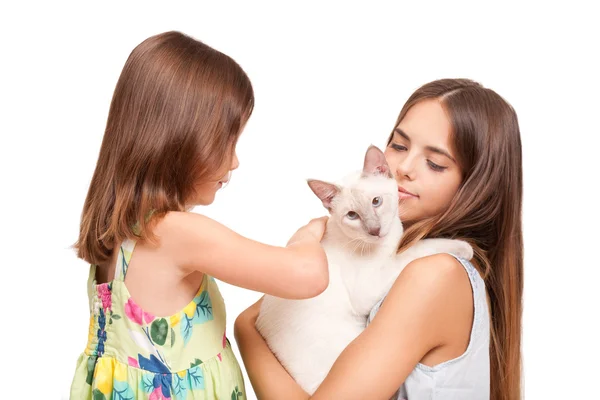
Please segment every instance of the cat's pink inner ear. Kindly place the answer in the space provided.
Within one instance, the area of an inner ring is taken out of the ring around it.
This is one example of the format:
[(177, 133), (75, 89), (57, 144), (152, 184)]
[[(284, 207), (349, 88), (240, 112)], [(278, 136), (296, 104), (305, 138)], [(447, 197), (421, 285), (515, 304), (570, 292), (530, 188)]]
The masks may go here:
[(329, 209), (331, 207), (331, 203), (333, 199), (339, 192), (339, 188), (335, 185), (327, 182), (316, 180), (307, 180), (308, 184), (311, 189), (315, 194), (322, 202), (325, 208)]
[(371, 145), (368, 149), (365, 155), (363, 170), (363, 174), (366, 175), (378, 174), (390, 176), (391, 178), (391, 173), (384, 154), (378, 147)]

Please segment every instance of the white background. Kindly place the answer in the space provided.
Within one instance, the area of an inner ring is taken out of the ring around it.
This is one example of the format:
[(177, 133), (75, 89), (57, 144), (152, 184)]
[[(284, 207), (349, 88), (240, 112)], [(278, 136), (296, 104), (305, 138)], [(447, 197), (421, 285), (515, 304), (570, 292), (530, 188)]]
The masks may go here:
[[(88, 324), (86, 289), (87, 266), (69, 247), (77, 238), (80, 213), (99, 150), (111, 96), (122, 67), (131, 50), (146, 37), (168, 30), (181, 30), (232, 56), (246, 70), (255, 88), (257, 106), (237, 149), (241, 164), (232, 181), (209, 208), (196, 208), (248, 237), (282, 246), (297, 227), (325, 212), (305, 183), (307, 177), (334, 179), (361, 165), (363, 153), (370, 143), (383, 146), (404, 101), (419, 85), (441, 77), (469, 77), (497, 91), (516, 108), (520, 121), (524, 158), (525, 307), (523, 328), (524, 388), (526, 399), (591, 398), (597, 394), (599, 352), (598, 226), (600, 222), (597, 193), (599, 184), (599, 43), (598, 12), (575, 0), (551, 6), (545, 3), (493, 6), (455, 2), (334, 3), (318, 2), (236, 3), (211, 1), (202, 3), (104, 2), (91, 6), (45, 2), (0, 6), (1, 71), (0, 148), (2, 253), (1, 328), (3, 376), (1, 397), (67, 399), (76, 359), (86, 345)], [(221, 284), (226, 302), (230, 337), (234, 318), (260, 294)], [(248, 398), (254, 398), (247, 380)]]

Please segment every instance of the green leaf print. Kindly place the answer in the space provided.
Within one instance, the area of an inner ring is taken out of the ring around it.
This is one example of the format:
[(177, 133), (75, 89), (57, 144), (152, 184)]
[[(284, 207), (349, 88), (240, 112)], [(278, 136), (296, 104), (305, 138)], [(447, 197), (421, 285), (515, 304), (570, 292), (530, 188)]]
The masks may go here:
[(203, 391), (204, 387), (205, 389), (203, 372), (201, 368), (202, 367), (197, 366), (196, 367), (190, 368), (188, 371), (189, 378), (188, 380), (190, 383), (190, 389), (194, 390), (197, 389), (202, 389)]
[(174, 373), (173, 375), (172, 373), (172, 392), (175, 396), (175, 399), (177, 400), (186, 398), (186, 393), (187, 389), (186, 384), (185, 385), (186, 379), (185, 378), (181, 378), (178, 373)]
[(184, 342), (184, 346), (186, 346), (189, 341), (190, 340), (193, 329), (193, 323), (192, 325), (193, 318), (188, 318), (186, 314), (182, 313), (182, 317), (183, 317), (180, 323), (181, 325), (181, 334), (183, 338)]
[(197, 304), (196, 309), (193, 320), (194, 324), (203, 323), (214, 319), (212, 309), (212, 304), (209, 296), (207, 291), (203, 291), (198, 298), (194, 299)]
[(175, 332), (173, 328), (171, 328), (171, 347), (173, 347), (175, 342)]
[(113, 385), (112, 400), (135, 400), (135, 395), (130, 387), (127, 382), (120, 381), (114, 380)]
[(92, 399), (95, 400), (106, 400), (106, 399), (103, 393), (98, 389), (94, 389), (92, 393)]
[(148, 373), (147, 374), (143, 374), (142, 379), (140, 382), (140, 387), (142, 391), (146, 393), (150, 393), (154, 390), (154, 386), (153, 382), (154, 378), (154, 374)]
[(243, 396), (243, 392), (239, 391), (239, 387), (238, 389), (237, 385), (231, 395), (231, 400), (236, 400), (241, 397)]
[(190, 368), (192, 368), (201, 364), (202, 364), (202, 361), (199, 359), (197, 358), (193, 361), (195, 362), (190, 363)]
[(165, 318), (159, 318), (161, 319), (156, 319), (152, 322), (151, 329), (151, 336), (154, 342), (162, 347), (165, 343), (169, 331), (169, 327), (167, 322)]
[(121, 246), (120, 249), (122, 261), (121, 270), (122, 270), (121, 275), (123, 279), (126, 275), (128, 267), (128, 263), (126, 259), (126, 255), (123, 246)]
[(87, 372), (86, 383), (90, 385), (92, 385), (93, 380), (93, 376), (95, 368), (97, 357), (98, 356), (92, 355), (94, 356), (90, 356), (87, 360)]
[(112, 314), (112, 318), (116, 320), (122, 319), (121, 318), (121, 316), (117, 314)]

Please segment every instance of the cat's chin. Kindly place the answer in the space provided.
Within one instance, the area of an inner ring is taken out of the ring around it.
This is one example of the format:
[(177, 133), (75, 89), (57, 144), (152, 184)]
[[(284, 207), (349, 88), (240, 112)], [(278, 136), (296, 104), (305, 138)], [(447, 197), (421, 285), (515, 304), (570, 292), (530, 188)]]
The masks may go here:
[(371, 237), (373, 236), (359, 238), (359, 240), (366, 244), (373, 245), (378, 245), (382, 243), (385, 239), (387, 235), (381, 235), (383, 236)]

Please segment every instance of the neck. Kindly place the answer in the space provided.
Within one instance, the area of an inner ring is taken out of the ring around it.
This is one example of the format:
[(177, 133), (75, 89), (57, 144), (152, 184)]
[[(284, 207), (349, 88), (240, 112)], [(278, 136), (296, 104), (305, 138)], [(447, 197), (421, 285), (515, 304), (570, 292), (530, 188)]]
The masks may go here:
[(405, 231), (417, 222), (418, 221), (402, 221), (402, 225)]

